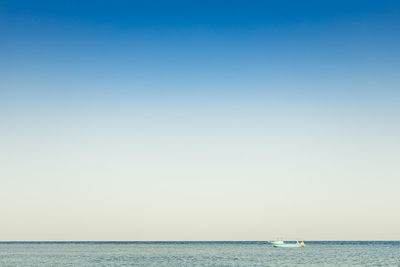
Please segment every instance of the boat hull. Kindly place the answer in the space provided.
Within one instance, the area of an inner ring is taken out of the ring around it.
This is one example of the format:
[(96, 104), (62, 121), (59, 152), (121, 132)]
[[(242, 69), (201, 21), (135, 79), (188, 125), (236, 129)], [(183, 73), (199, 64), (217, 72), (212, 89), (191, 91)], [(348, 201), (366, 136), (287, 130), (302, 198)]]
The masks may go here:
[(290, 248), (298, 248), (302, 246), (299, 244), (274, 244), (273, 247), (277, 247)]

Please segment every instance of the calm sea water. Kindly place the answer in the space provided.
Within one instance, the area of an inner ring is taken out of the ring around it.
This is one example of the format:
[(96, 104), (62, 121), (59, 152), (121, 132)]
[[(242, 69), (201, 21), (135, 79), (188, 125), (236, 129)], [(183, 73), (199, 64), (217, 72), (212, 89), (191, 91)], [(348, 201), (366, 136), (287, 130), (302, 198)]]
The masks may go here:
[(4, 242), (0, 243), (0, 267), (25, 266), (55, 267), (60, 266), (294, 266), (298, 265), (309, 266), (400, 266), (400, 242), (340, 242), (336, 241), (328, 242), (306, 242), (307, 248), (275, 248), (262, 242)]

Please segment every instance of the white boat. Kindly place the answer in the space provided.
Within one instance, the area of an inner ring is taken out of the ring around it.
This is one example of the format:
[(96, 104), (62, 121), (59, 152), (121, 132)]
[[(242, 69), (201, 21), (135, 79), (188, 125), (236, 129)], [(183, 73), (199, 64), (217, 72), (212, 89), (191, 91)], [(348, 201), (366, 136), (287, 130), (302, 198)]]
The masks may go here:
[(269, 242), (274, 246), (272, 247), (282, 247), (289, 248), (304, 247), (306, 246), (303, 241), (300, 242), (300, 244), (297, 240), (295, 244), (291, 243), (285, 243), (285, 242), (281, 240), (276, 240), (278, 241), (273, 241)]

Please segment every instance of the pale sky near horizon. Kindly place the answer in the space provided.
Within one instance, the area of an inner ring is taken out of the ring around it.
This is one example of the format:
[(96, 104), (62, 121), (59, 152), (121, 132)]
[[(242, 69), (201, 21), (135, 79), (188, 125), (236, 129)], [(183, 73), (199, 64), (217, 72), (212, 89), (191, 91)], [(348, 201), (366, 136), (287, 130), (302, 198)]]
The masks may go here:
[(0, 241), (123, 240), (265, 240), (276, 238), (314, 240), (400, 240), (400, 193), (400, 77), (400, 5), (395, 1), (304, 1), (300, 4), (295, 1), (114, 1), (108, 4), (104, 1), (18, 1), (0, 1)]

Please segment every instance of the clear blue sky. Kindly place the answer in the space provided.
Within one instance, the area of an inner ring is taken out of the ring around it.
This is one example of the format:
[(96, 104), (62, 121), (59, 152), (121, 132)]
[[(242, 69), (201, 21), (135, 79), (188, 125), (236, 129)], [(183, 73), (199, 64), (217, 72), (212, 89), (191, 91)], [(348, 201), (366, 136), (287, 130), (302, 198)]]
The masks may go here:
[[(262, 240), (285, 235), (289, 238), (320, 239), (400, 239), (400, 217), (395, 211), (400, 198), (395, 188), (399, 188), (400, 114), (400, 1), (69, 1), (4, 1), (0, 3), (0, 152), (1, 200), (3, 204), (1, 225), (6, 234), (0, 239), (9, 240)], [(292, 222), (300, 218), (302, 222), (295, 226), (271, 221), (275, 216)], [(285, 201), (273, 201), (284, 195)]]

